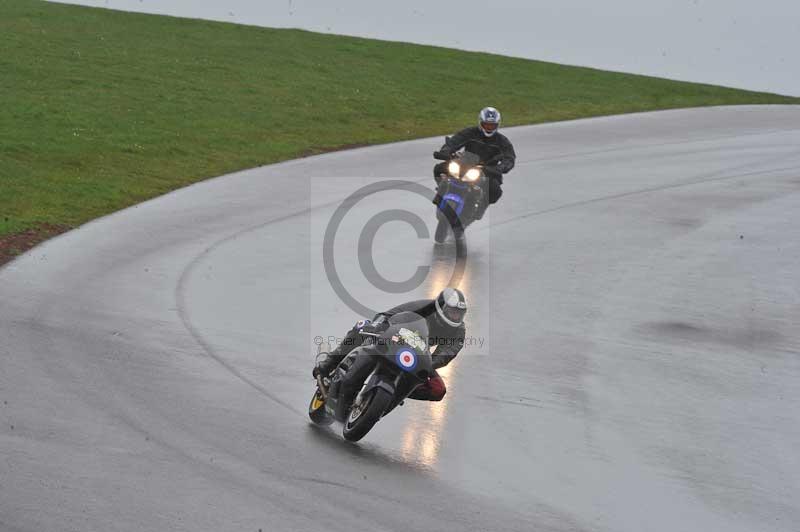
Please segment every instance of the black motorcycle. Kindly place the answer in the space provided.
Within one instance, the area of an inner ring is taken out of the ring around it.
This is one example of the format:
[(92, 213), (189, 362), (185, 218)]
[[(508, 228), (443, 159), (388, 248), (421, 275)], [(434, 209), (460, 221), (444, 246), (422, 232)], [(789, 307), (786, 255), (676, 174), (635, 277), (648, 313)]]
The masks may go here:
[(488, 163), (496, 159), (500, 154), (499, 148), (472, 139), (465, 145), (464, 150), (453, 154), (434, 152), (433, 157), (438, 160), (449, 161), (447, 168), (447, 175), (439, 182), (436, 199), (436, 213), (438, 221), (434, 236), (435, 243), (443, 243), (448, 235), (448, 230), (452, 228), (455, 238), (463, 238), (466, 227), (476, 220), (481, 219), (488, 206), (488, 190), (489, 184), (485, 168)]
[(341, 361), (330, 377), (317, 376), (317, 387), (309, 405), (309, 416), (315, 424), (327, 425), (335, 421), (343, 423), (343, 437), (350, 441), (357, 441), (364, 437), (378, 421), (406, 399), (416, 387), (425, 382), (433, 372), (430, 350), (428, 346), (428, 329), (426, 321), (415, 312), (402, 312), (388, 318), (388, 328), (379, 332), (361, 332), (366, 340)]

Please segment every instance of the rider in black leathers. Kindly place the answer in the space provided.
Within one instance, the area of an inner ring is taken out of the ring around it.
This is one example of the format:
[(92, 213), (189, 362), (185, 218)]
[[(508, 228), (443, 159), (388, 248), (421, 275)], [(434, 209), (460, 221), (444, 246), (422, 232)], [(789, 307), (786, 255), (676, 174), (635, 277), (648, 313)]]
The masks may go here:
[[(479, 122), (477, 126), (465, 128), (448, 139), (439, 151), (447, 155), (451, 155), (472, 140), (478, 141), (497, 148), (500, 154), (487, 162), (484, 171), (489, 180), (489, 202), (492, 204), (497, 202), (502, 194), (503, 174), (507, 173), (514, 168), (516, 156), (513, 146), (507, 137), (498, 132), (501, 119), (500, 112), (491, 107), (486, 107), (479, 114)], [(447, 161), (435, 165), (433, 172), (437, 185), (447, 173)]]
[[(460, 290), (452, 288), (445, 288), (436, 299), (417, 300), (405, 303), (376, 315), (372, 321), (366, 320), (359, 321), (345, 336), (340, 344), (318, 362), (313, 372), (314, 378), (318, 375), (328, 376), (350, 352), (362, 344), (365, 338), (361, 333), (379, 333), (385, 328), (390, 317), (401, 312), (409, 311), (417, 313), (426, 320), (429, 330), (429, 346), (436, 346), (432, 356), (434, 372), (426, 383), (417, 387), (408, 398), (423, 400), (440, 401), (446, 393), (446, 387), (441, 377), (435, 370), (445, 366), (452, 361), (463, 347), (465, 339), (465, 326), (463, 320), (466, 309), (466, 298)], [(347, 371), (348, 375), (358, 376), (360, 372), (356, 364), (372, 364), (367, 355), (364, 359), (354, 361)], [(343, 383), (344, 387), (354, 383)]]

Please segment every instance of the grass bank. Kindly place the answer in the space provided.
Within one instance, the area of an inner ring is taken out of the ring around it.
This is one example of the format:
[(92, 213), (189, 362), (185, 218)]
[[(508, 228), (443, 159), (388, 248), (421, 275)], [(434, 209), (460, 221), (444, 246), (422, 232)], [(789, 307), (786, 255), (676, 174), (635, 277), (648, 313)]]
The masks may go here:
[(798, 103), (800, 99), (448, 49), (319, 34), (294, 30), (277, 30), (45, 3), (31, 0), (0, 0), (0, 243), (8, 257), (54, 233), (190, 183), (224, 173), (353, 144), (372, 144), (445, 133), (474, 121), (477, 109), (488, 104), (501, 108), (509, 125), (680, 107), (741, 104)]

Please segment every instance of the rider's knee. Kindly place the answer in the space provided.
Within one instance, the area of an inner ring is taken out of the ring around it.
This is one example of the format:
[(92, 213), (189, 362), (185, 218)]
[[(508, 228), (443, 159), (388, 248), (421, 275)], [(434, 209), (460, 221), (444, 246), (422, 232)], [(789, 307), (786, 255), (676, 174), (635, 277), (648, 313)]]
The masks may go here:
[(440, 401), (443, 399), (447, 392), (446, 386), (442, 378), (438, 377), (439, 378), (434, 378), (429, 381), (430, 396), (429, 400), (434, 401)]
[(490, 184), (489, 193), (490, 198), (489, 199), (492, 204), (497, 202), (503, 194), (503, 191), (501, 187), (501, 183), (496, 179), (493, 179)]

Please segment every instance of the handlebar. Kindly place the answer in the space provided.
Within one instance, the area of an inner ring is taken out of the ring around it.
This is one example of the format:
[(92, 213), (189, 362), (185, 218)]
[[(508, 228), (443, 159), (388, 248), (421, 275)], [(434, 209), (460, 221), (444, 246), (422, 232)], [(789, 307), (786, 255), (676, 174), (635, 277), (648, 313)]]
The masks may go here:
[(434, 159), (439, 160), (446, 161), (451, 159), (452, 155), (444, 152), (438, 151), (434, 151), (433, 154)]

